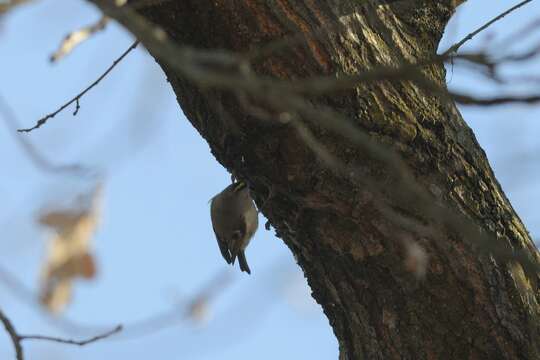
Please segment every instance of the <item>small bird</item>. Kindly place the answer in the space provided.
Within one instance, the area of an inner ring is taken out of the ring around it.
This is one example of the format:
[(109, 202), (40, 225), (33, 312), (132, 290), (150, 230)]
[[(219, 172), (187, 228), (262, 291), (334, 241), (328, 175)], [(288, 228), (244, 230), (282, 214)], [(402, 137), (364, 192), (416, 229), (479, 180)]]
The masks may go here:
[(228, 264), (233, 264), (238, 256), (238, 259), (241, 271), (251, 273), (250, 269), (247, 263), (244, 251), (258, 228), (258, 212), (249, 193), (249, 189), (245, 183), (240, 181), (233, 183), (211, 199), (211, 219), (214, 232), (222, 255)]

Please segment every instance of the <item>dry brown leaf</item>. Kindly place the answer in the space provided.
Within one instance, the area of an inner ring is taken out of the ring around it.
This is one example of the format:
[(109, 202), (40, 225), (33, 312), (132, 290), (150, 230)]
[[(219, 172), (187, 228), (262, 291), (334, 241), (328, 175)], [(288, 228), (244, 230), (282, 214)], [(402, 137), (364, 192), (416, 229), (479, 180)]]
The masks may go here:
[(32, 1), (30, 0), (9, 0), (5, 1), (0, 0), (0, 15), (1, 15), (7, 12), (17, 6)]
[(70, 33), (66, 35), (60, 44), (59, 48), (50, 56), (50, 62), (56, 62), (67, 55), (72, 52), (73, 49), (92, 36), (97, 33), (105, 29), (108, 22), (108, 18), (106, 16), (102, 16), (98, 21), (90, 25), (81, 28)]
[(100, 192), (100, 187), (96, 186), (87, 203), (81, 204), (79, 209), (57, 210), (48, 210), (42, 213), (39, 219), (40, 223), (49, 227), (53, 230), (49, 243), (46, 260), (42, 270), (40, 298), (43, 305), (53, 312), (57, 313), (63, 310), (71, 299), (72, 285), (73, 280), (79, 278), (92, 279), (96, 273), (96, 266), (91, 250), (91, 240), (98, 223), (98, 212)]
[(201, 326), (206, 324), (210, 318), (210, 307), (208, 301), (208, 299), (204, 297), (200, 297), (188, 305), (186, 315), (193, 323)]

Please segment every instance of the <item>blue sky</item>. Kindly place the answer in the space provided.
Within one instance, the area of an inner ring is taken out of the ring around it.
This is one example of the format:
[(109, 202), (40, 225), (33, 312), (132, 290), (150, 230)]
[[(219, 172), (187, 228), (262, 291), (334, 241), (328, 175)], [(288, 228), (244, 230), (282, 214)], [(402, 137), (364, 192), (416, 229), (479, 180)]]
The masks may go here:
[[(122, 322), (126, 327), (123, 335), (80, 348), (42, 342), (24, 343), (28, 359), (95, 359), (99, 358), (162, 359), (265, 359), (286, 358), (337, 359), (337, 343), (320, 307), (310, 298), (310, 290), (287, 247), (261, 226), (246, 254), (253, 273), (248, 276), (226, 266), (217, 248), (209, 221), (208, 200), (230, 182), (228, 174), (211, 156), (207, 145), (185, 119), (163, 74), (153, 59), (140, 46), (98, 86), (82, 99), (79, 114), (74, 118), (68, 110), (54, 118), (45, 126), (27, 136), (44, 155), (56, 163), (79, 163), (103, 174), (104, 192), (101, 222), (93, 240), (99, 275), (94, 281), (77, 281), (73, 302), (64, 315), (81, 326), (107, 328)], [(17, 10), (4, 19), (0, 31), (0, 93), (15, 110), (20, 121), (29, 125), (74, 95), (91, 82), (131, 44), (133, 38), (114, 23), (57, 64), (51, 65), (47, 59), (67, 32), (97, 20), (100, 15), (84, 1), (62, 0), (44, 0)], [(13, 133), (0, 122), (0, 196), (3, 200), (0, 215), (2, 230), (0, 264), (11, 271), (29, 288), (36, 289), (48, 232), (35, 224), (36, 213), (47, 207), (64, 205), (93, 186), (95, 179), (45, 174), (34, 167), (15, 142)], [(539, 212), (535, 211), (540, 199), (540, 165), (534, 158), (539, 151), (538, 106), (512, 106), (488, 109), (469, 107), (461, 109), (464, 117), (474, 130), (510, 200), (534, 237), (540, 236)], [(210, 314), (205, 325), (186, 322), (140, 337), (131, 324), (171, 310), (178, 303), (191, 297), (206, 283), (225, 270), (232, 280), (209, 309)], [(21, 333), (38, 333), (78, 338), (95, 333), (63, 332), (58, 320), (52, 320), (37, 308), (24, 302), (0, 283), (0, 303)], [(443, 49), (509, 6), (505, 1), (469, 0), (452, 20), (441, 45)], [(476, 77), (457, 67), (448, 76), (452, 87), (480, 94), (495, 91)], [(522, 25), (539, 13), (540, 5), (534, 2), (492, 28), (488, 33), (499, 35)], [(13, 352), (6, 335), (0, 335), (0, 359), (10, 359)], [(487, 32), (462, 49), (471, 50), (486, 44)], [(540, 70), (537, 62), (526, 68), (508, 68), (513, 74)], [(504, 91), (522, 91), (511, 87)]]

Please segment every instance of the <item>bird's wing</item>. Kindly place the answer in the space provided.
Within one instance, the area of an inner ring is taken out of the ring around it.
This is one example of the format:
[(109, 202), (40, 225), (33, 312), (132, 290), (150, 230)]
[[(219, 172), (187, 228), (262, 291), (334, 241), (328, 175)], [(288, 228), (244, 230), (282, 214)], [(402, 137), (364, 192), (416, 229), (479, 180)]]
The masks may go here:
[(228, 264), (232, 264), (232, 260), (230, 252), (226, 242), (225, 242), (222, 240), (214, 229), (214, 231), (217, 241), (219, 247), (222, 255)]
[(239, 220), (236, 225), (236, 229), (233, 233), (231, 237), (230, 246), (229, 248), (233, 265), (235, 261), (238, 254), (243, 250), (244, 246), (244, 241), (246, 233), (246, 223), (243, 215)]

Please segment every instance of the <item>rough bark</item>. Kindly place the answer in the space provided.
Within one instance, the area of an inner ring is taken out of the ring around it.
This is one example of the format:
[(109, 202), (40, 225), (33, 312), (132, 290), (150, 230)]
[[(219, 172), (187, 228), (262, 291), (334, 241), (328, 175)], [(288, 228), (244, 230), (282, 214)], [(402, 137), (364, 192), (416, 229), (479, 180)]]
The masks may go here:
[[(302, 268), (339, 341), (341, 359), (540, 359), (539, 292), (519, 265), (497, 261), (492, 256), (474, 251), (470, 239), (444, 221), (434, 222), (429, 208), (396, 196), (394, 191), (381, 192), (370, 189), (362, 179), (371, 178), (391, 189), (399, 185), (395, 174), (353, 143), (327, 130), (323, 124), (309, 127), (327, 150), (350, 168), (348, 173), (334, 171), (318, 158), (290, 125), (258, 119), (250, 114), (231, 93), (196, 87), (158, 59), (167, 75), (181, 107), (192, 124), (209, 143), (212, 153), (227, 169), (248, 182), (259, 205)], [(383, 64), (392, 66), (427, 58), (435, 53), (439, 41), (457, 2), (449, 0), (384, 1), (370, 0), (184, 0), (161, 2), (140, 11), (148, 19), (162, 27), (176, 43), (201, 48), (246, 51), (289, 35), (304, 33), (305, 40), (253, 64), (258, 73), (282, 79), (298, 79), (322, 74), (355, 73)], [(500, 187), (479, 144), (454, 105), (409, 82), (385, 81), (311, 99), (315, 107), (326, 106), (344, 115), (373, 138), (397, 151), (413, 172), (416, 181), (432, 195), (433, 201), (457, 212), (494, 237), (492, 241), (528, 251), (538, 263), (538, 254), (527, 232)], [(418, 282), (405, 267), (407, 245), (412, 241), (422, 246), (430, 256), (425, 279)], [(445, 72), (443, 65), (433, 65), (423, 71), (428, 78), (445, 87)], [(421, 235), (405, 222), (419, 224), (431, 229), (430, 235)], [(400, 215), (398, 219), (381, 210), (381, 202)]]

